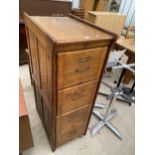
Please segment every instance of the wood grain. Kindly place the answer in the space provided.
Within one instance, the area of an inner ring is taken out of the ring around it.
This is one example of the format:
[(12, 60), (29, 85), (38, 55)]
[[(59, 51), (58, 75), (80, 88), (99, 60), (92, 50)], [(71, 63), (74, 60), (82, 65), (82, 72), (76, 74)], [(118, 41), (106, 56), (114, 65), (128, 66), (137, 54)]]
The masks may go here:
[(43, 29), (49, 36), (57, 41), (57, 42), (62, 43), (72, 42), (79, 41), (89, 41), (99, 39), (111, 39), (111, 36), (103, 32), (96, 29), (93, 29), (91, 26), (87, 25), (68, 17), (31, 17), (33, 21)]
[(93, 82), (89, 82), (73, 87), (69, 87), (69, 88), (58, 91), (57, 110), (57, 115), (59, 115), (68, 112), (77, 108), (81, 106), (87, 105), (88, 104), (92, 104), (93, 100), (93, 96), (95, 95), (96, 86), (98, 81), (91, 81)]
[(105, 66), (111, 49), (117, 37), (116, 35), (106, 30), (92, 24), (86, 21), (73, 16), (65, 17), (31, 17), (26, 14), (25, 13), (24, 20), (26, 27), (26, 31), (30, 56), (30, 66), (32, 73), (32, 81), (35, 93), (36, 104), (37, 110), (41, 119), (52, 149), (53, 151), (62, 144), (86, 133), (91, 114), (103, 72)]
[(104, 61), (107, 50), (107, 47), (103, 47), (105, 48), (100, 48), (84, 50), (71, 52), (59, 53), (58, 56), (58, 89), (66, 88), (74, 85), (83, 83), (89, 81), (94, 80), (98, 78)]
[(31, 129), (29, 119), (28, 112), (27, 110), (25, 101), (23, 92), (22, 88), (21, 81), (19, 81), (19, 153), (21, 153), (26, 149), (30, 148), (34, 146), (33, 141)]
[(97, 25), (102, 27), (112, 32), (118, 34), (116, 35), (120, 35), (126, 19), (126, 16), (122, 14), (118, 13), (106, 12), (100, 12), (92, 11), (88, 11), (88, 21), (92, 22)]
[(76, 129), (85, 128), (89, 114), (90, 108), (90, 106), (88, 105), (84, 106), (83, 106), (72, 111), (64, 114), (60, 116), (57, 116), (57, 135), (65, 133), (69, 131), (73, 128), (78, 128)]
[(64, 133), (58, 136), (57, 137), (57, 144), (56, 142), (57, 147), (61, 145), (74, 139), (78, 137), (79, 137), (84, 134), (84, 128), (77, 128), (79, 129), (75, 128), (73, 128), (68, 132)]

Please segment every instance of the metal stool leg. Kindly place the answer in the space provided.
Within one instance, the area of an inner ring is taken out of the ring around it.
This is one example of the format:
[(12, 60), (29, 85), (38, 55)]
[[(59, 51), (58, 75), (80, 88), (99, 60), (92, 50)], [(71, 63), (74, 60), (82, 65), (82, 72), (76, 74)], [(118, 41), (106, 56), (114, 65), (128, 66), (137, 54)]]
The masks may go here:
[(111, 107), (114, 103), (116, 100), (116, 98), (118, 94), (118, 92), (112, 92), (113, 96), (111, 99), (111, 100), (108, 106), (106, 111), (105, 116), (102, 116), (102, 114), (96, 110), (93, 110), (93, 114), (98, 118), (100, 119), (99, 123), (92, 128), (91, 133), (93, 137), (99, 130), (105, 126), (106, 126), (120, 139), (122, 139), (122, 135), (118, 129), (111, 123), (110, 124), (110, 120), (116, 116), (117, 114), (116, 110), (111, 110), (111, 112), (109, 112), (111, 108)]
[(95, 103), (94, 107), (97, 108), (104, 109), (106, 106), (106, 104), (100, 103)]

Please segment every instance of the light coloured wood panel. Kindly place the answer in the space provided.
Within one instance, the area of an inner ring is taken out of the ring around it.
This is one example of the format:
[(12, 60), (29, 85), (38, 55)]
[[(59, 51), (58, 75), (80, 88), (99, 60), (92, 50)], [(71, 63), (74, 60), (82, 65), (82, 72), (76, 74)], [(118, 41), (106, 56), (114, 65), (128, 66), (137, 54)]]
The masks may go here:
[(116, 35), (120, 35), (126, 19), (126, 16), (122, 14), (118, 13), (105, 12), (101, 12), (89, 11), (88, 14), (88, 19), (91, 23), (92, 22), (97, 25), (112, 32), (118, 34)]
[(58, 67), (58, 79), (57, 86), (58, 84), (58, 89), (66, 88), (71, 86), (83, 83), (89, 81), (94, 80), (99, 78), (103, 64), (107, 51), (108, 47), (103, 47), (105, 48), (99, 48), (91, 49), (76, 51), (72, 52), (58, 53), (58, 57), (57, 61)]
[(81, 106), (83, 106), (89, 104), (91, 105), (92, 104), (96, 89), (98, 81), (92, 81), (94, 82), (89, 82), (73, 87), (72, 87), (58, 91), (57, 110), (57, 115), (59, 115), (68, 112), (77, 108)]
[[(80, 8), (85, 10), (86, 11), (92, 11), (93, 9), (93, 5), (94, 7), (95, 0), (80, 0)], [(106, 9), (106, 5), (108, 1), (109, 0), (99, 0), (96, 8), (96, 11), (104, 11)]]

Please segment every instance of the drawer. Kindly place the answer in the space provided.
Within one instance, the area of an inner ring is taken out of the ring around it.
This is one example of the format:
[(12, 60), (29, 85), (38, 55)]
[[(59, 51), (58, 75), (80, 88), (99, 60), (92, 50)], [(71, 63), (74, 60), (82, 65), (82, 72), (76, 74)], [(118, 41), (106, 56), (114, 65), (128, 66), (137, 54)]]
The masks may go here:
[(90, 104), (92, 104), (96, 89), (97, 85), (97, 81), (93, 81), (91, 82), (87, 82), (83, 84), (76, 86), (68, 88), (61, 90), (58, 91), (58, 97), (57, 104), (58, 102), (57, 111), (57, 115), (59, 115), (68, 112), (72, 110), (74, 110), (79, 107), (82, 106)]
[(81, 107), (76, 110), (73, 111), (60, 116), (57, 116), (57, 135), (62, 134), (63, 134), (70, 131), (74, 128), (78, 129), (83, 128), (87, 127), (86, 126), (91, 106), (83, 106), (81, 109)]
[(84, 134), (84, 130), (85, 132), (84, 128), (80, 128), (80, 129), (73, 128), (73, 129), (66, 133), (57, 135), (57, 136), (56, 140), (57, 139), (56, 145), (59, 146), (63, 144), (76, 138), (79, 137)]
[(96, 48), (84, 50), (77, 51), (71, 52), (58, 53), (57, 58), (57, 63), (58, 69), (57, 73), (58, 79), (57, 83), (58, 89), (66, 88), (71, 86), (83, 83), (87, 81), (89, 81), (94, 80), (99, 78), (101, 71), (108, 47), (103, 47), (105, 48)]

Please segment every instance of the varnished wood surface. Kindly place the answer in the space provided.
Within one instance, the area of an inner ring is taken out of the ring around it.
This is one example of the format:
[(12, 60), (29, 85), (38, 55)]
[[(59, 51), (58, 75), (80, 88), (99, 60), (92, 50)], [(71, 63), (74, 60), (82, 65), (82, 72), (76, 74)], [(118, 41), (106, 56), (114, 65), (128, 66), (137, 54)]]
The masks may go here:
[(71, 140), (79, 136), (83, 135), (86, 129), (86, 126), (88, 118), (90, 114), (90, 112), (91, 106), (88, 105), (78, 108), (78, 109), (57, 117), (57, 146), (59, 146), (65, 143), (66, 142)]
[(72, 128), (71, 130), (58, 136), (57, 137), (57, 141), (56, 145), (57, 147), (61, 145), (74, 139), (78, 137), (82, 137), (80, 136), (84, 134), (84, 132), (85, 129), (83, 128), (77, 128), (79, 129), (75, 128)]
[(21, 82), (19, 79), (19, 117), (23, 116), (27, 116), (28, 114), (25, 102), (25, 100), (22, 88)]
[[(48, 35), (43, 31), (30, 19), (28, 15), (25, 15), (24, 21), (25, 21), (26, 26), (26, 30), (28, 45), (29, 50), (30, 54), (30, 61), (32, 76), (33, 85), (35, 91), (37, 88), (37, 91), (41, 99), (39, 104), (38, 102), (36, 93), (35, 92), (36, 105), (38, 112), (43, 124), (52, 149), (54, 151), (56, 147), (55, 141), (55, 130), (56, 112), (55, 107), (56, 102), (54, 100), (54, 87), (53, 83), (55, 83), (54, 81), (54, 77), (52, 76), (54, 72), (54, 68), (50, 68), (55, 65), (53, 63), (55, 58), (51, 59), (52, 58), (54, 54), (53, 49), (53, 41), (49, 39)], [(43, 108), (41, 109), (39, 111), (39, 108)], [(52, 88), (53, 85), (53, 90)], [(45, 104), (47, 105), (42, 105)], [(45, 114), (43, 113), (46, 112)], [(48, 115), (48, 120), (47, 118)]]
[(126, 38), (120, 38), (116, 41), (116, 45), (118, 45), (125, 48), (126, 49), (132, 51), (130, 52), (135, 52), (135, 39), (133, 38), (124, 39)]
[(99, 77), (107, 51), (108, 48), (106, 47), (102, 48), (98, 48), (85, 50), (71, 52), (59, 53), (58, 56), (58, 89), (66, 88), (70, 86), (74, 86), (74, 85), (83, 83), (89, 81), (97, 79)]
[(19, 80), (19, 152), (21, 153), (26, 149), (33, 147), (34, 143), (33, 145), (33, 140), (31, 130), (28, 114), (26, 106), (23, 92), (21, 83)]
[(72, 111), (64, 114), (60, 116), (57, 116), (57, 135), (58, 137), (60, 133), (61, 134), (65, 133), (69, 131), (73, 128), (79, 129), (81, 128), (85, 128), (87, 120), (89, 115), (90, 107), (89, 105), (85, 105), (87, 106), (83, 106)]
[(87, 105), (88, 104), (92, 104), (93, 100), (93, 96), (95, 95), (96, 86), (98, 81), (91, 81), (93, 82), (89, 82), (79, 85), (78, 85), (74, 87), (69, 87), (69, 88), (58, 91), (58, 98), (57, 115), (59, 115), (68, 112), (77, 108), (81, 106)]
[(95, 29), (90, 26), (87, 25), (68, 17), (34, 17), (34, 16), (30, 18), (41, 28), (50, 36), (60, 43), (63, 42), (63, 43), (66, 42), (85, 41), (89, 41), (97, 39), (100, 40), (112, 39), (113, 38), (109, 35), (105, 33)]
[[(68, 17), (55, 18), (49, 17), (31, 17), (26, 14), (24, 19), (26, 26), (27, 37), (30, 54), (30, 58), (33, 84), (35, 92), (36, 106), (48, 138), (53, 151), (62, 144), (86, 133), (90, 117), (97, 93), (102, 74), (111, 48), (117, 36), (114, 34), (78, 18), (72, 16)], [(86, 34), (90, 36), (90, 39), (82, 39)], [(99, 39), (96, 35), (96, 32), (100, 34)], [(71, 27), (73, 22), (74, 28)], [(57, 19), (56, 24), (54, 19)], [(70, 28), (68, 23), (71, 23)], [(48, 25), (47, 22), (51, 22)]]

